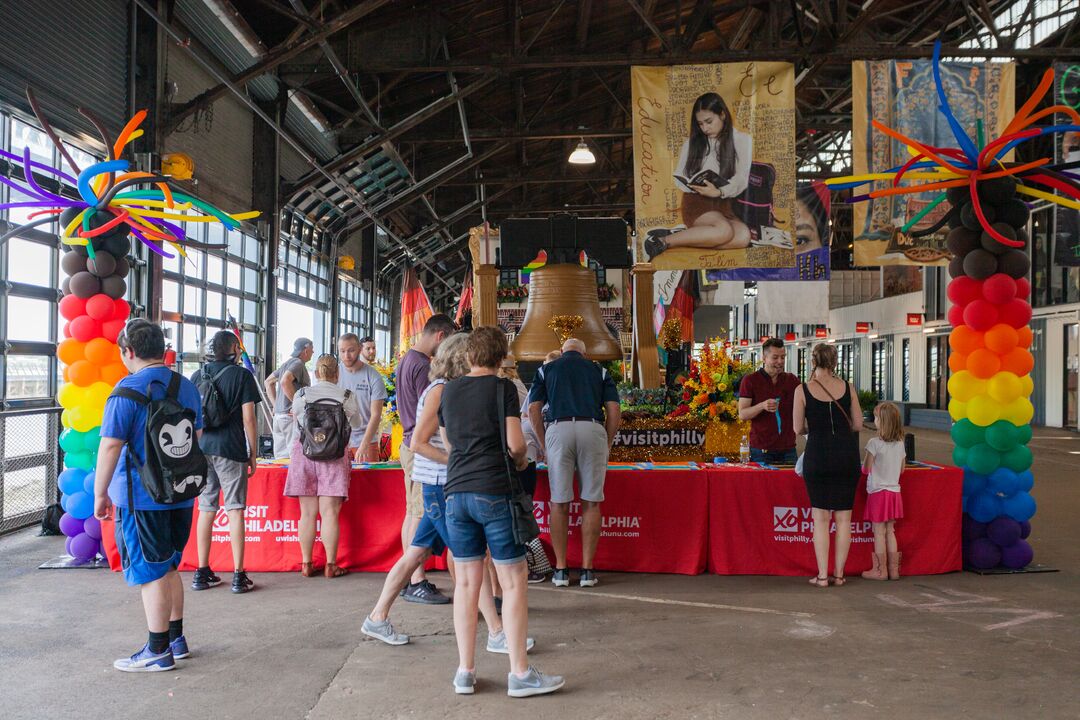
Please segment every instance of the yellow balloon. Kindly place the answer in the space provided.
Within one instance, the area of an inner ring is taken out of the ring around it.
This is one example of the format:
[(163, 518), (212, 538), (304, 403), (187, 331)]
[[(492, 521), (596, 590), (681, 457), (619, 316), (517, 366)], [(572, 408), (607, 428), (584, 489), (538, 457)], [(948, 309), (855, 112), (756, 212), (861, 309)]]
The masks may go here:
[(69, 410), (77, 407), (85, 403), (87, 390), (72, 383), (65, 383), (60, 389), (57, 395), (57, 400), (60, 405)]
[(105, 403), (113, 389), (110, 385), (102, 381), (98, 381), (89, 386), (86, 390), (86, 400), (89, 405), (93, 407), (104, 407)]
[(955, 422), (968, 417), (967, 410), (967, 403), (956, 399), (957, 398), (952, 398), (949, 402), (948, 409), (951, 417)]
[(1031, 421), (1034, 414), (1034, 409), (1032, 404), (1027, 398), (1019, 397), (1014, 400), (1002, 409), (1001, 416), (1014, 425), (1019, 426), (1028, 425)]
[(1015, 374), (1005, 371), (1001, 371), (993, 376), (988, 382), (988, 392), (991, 397), (1001, 403), (1007, 405), (1020, 397), (1022, 393), (1023, 387), (1021, 381)]
[(1002, 407), (1000, 403), (988, 395), (984, 394), (975, 397), (967, 403), (967, 417), (974, 425), (985, 427), (992, 424), (1001, 418)]
[(81, 406), (71, 409), (71, 414), (72, 428), (78, 432), (87, 432), (96, 426), (100, 424), (101, 417), (100, 413), (95, 414), (88, 408), (84, 406)]
[(1030, 375), (1026, 375), (1020, 378), (1020, 380), (1022, 387), (1020, 397), (1027, 398), (1033, 393), (1034, 387), (1033, 381)]
[(71, 410), (65, 409), (61, 415), (61, 424), (66, 428), (72, 428), (71, 414)]
[(968, 402), (976, 396), (986, 394), (987, 390), (987, 381), (976, 377), (966, 370), (962, 370), (953, 375), (948, 382), (948, 390), (951, 396), (963, 402)]

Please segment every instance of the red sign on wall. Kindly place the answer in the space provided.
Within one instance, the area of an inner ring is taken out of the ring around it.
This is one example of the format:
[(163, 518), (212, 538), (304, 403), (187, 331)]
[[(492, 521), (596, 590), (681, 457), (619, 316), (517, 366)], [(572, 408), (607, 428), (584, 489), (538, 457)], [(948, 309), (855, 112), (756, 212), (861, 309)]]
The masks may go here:
[(724, 348), (729, 350), (732, 346), (734, 344), (730, 341), (725, 341), (724, 344)]
[(923, 318), (922, 314), (918, 313), (907, 313), (907, 326), (922, 326), (923, 322)]
[(744, 338), (739, 341), (741, 347), (742, 346), (748, 346), (749, 344), (749, 340)]
[(819, 327), (815, 329), (815, 338), (826, 338), (828, 334), (828, 329), (823, 327)]
[(871, 323), (867, 322), (856, 322), (856, 333), (867, 333), (870, 331)]
[(763, 343), (770, 339), (770, 336), (766, 335), (764, 335), (760, 337), (760, 342)]
[(789, 332), (785, 334), (785, 341), (794, 341), (798, 338), (797, 337), (796, 333), (792, 332)]

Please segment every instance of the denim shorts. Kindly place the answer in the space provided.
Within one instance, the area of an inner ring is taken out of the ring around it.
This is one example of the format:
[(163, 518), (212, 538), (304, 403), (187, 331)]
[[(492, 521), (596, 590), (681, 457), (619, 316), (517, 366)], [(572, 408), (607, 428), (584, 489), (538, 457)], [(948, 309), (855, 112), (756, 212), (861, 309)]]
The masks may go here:
[(451, 549), (457, 562), (481, 560), (485, 555), (485, 548), (489, 549), (493, 560), (497, 564), (511, 564), (524, 561), (526, 557), (525, 546), (514, 541), (508, 496), (463, 492), (454, 492), (446, 496), (446, 522)]
[(416, 484), (422, 486), (423, 498), (423, 516), (419, 523), (410, 545), (415, 547), (430, 549), (433, 555), (442, 555), (448, 544), (448, 535), (446, 517), (446, 503), (442, 485)]
[(752, 462), (756, 462), (768, 464), (787, 465), (794, 465), (797, 460), (797, 453), (795, 448), (784, 450), (767, 450), (751, 448), (750, 453), (750, 458)]

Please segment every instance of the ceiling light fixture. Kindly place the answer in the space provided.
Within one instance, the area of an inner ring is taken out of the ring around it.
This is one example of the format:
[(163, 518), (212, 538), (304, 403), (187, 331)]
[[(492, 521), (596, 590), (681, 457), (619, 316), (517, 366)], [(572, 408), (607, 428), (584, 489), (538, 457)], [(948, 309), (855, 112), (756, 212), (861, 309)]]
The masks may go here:
[(582, 138), (570, 155), (568, 159), (568, 163), (583, 165), (594, 164), (596, 160), (593, 153)]

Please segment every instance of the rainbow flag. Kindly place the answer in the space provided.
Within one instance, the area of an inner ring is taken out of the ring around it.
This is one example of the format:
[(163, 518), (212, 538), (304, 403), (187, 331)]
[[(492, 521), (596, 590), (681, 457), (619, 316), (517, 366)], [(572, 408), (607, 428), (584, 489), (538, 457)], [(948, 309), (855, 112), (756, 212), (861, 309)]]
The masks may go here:
[(432, 317), (433, 313), (429, 299), (421, 284), (415, 271), (412, 267), (406, 267), (403, 280), (401, 303), (401, 316), (399, 342), (399, 353), (405, 353), (419, 337), (427, 320)]
[(541, 249), (535, 259), (521, 269), (521, 284), (528, 284), (531, 272), (547, 264), (547, 254), (545, 250)]
[(471, 267), (467, 270), (455, 316), (455, 323), (461, 326), (465, 313), (472, 310), (474, 297), (473, 280), (473, 273)]
[(697, 271), (684, 271), (674, 292), (670, 303), (667, 308), (667, 317), (678, 317), (681, 321), (683, 343), (692, 343), (694, 339), (694, 333), (693, 316), (698, 304), (698, 292), (696, 279)]

